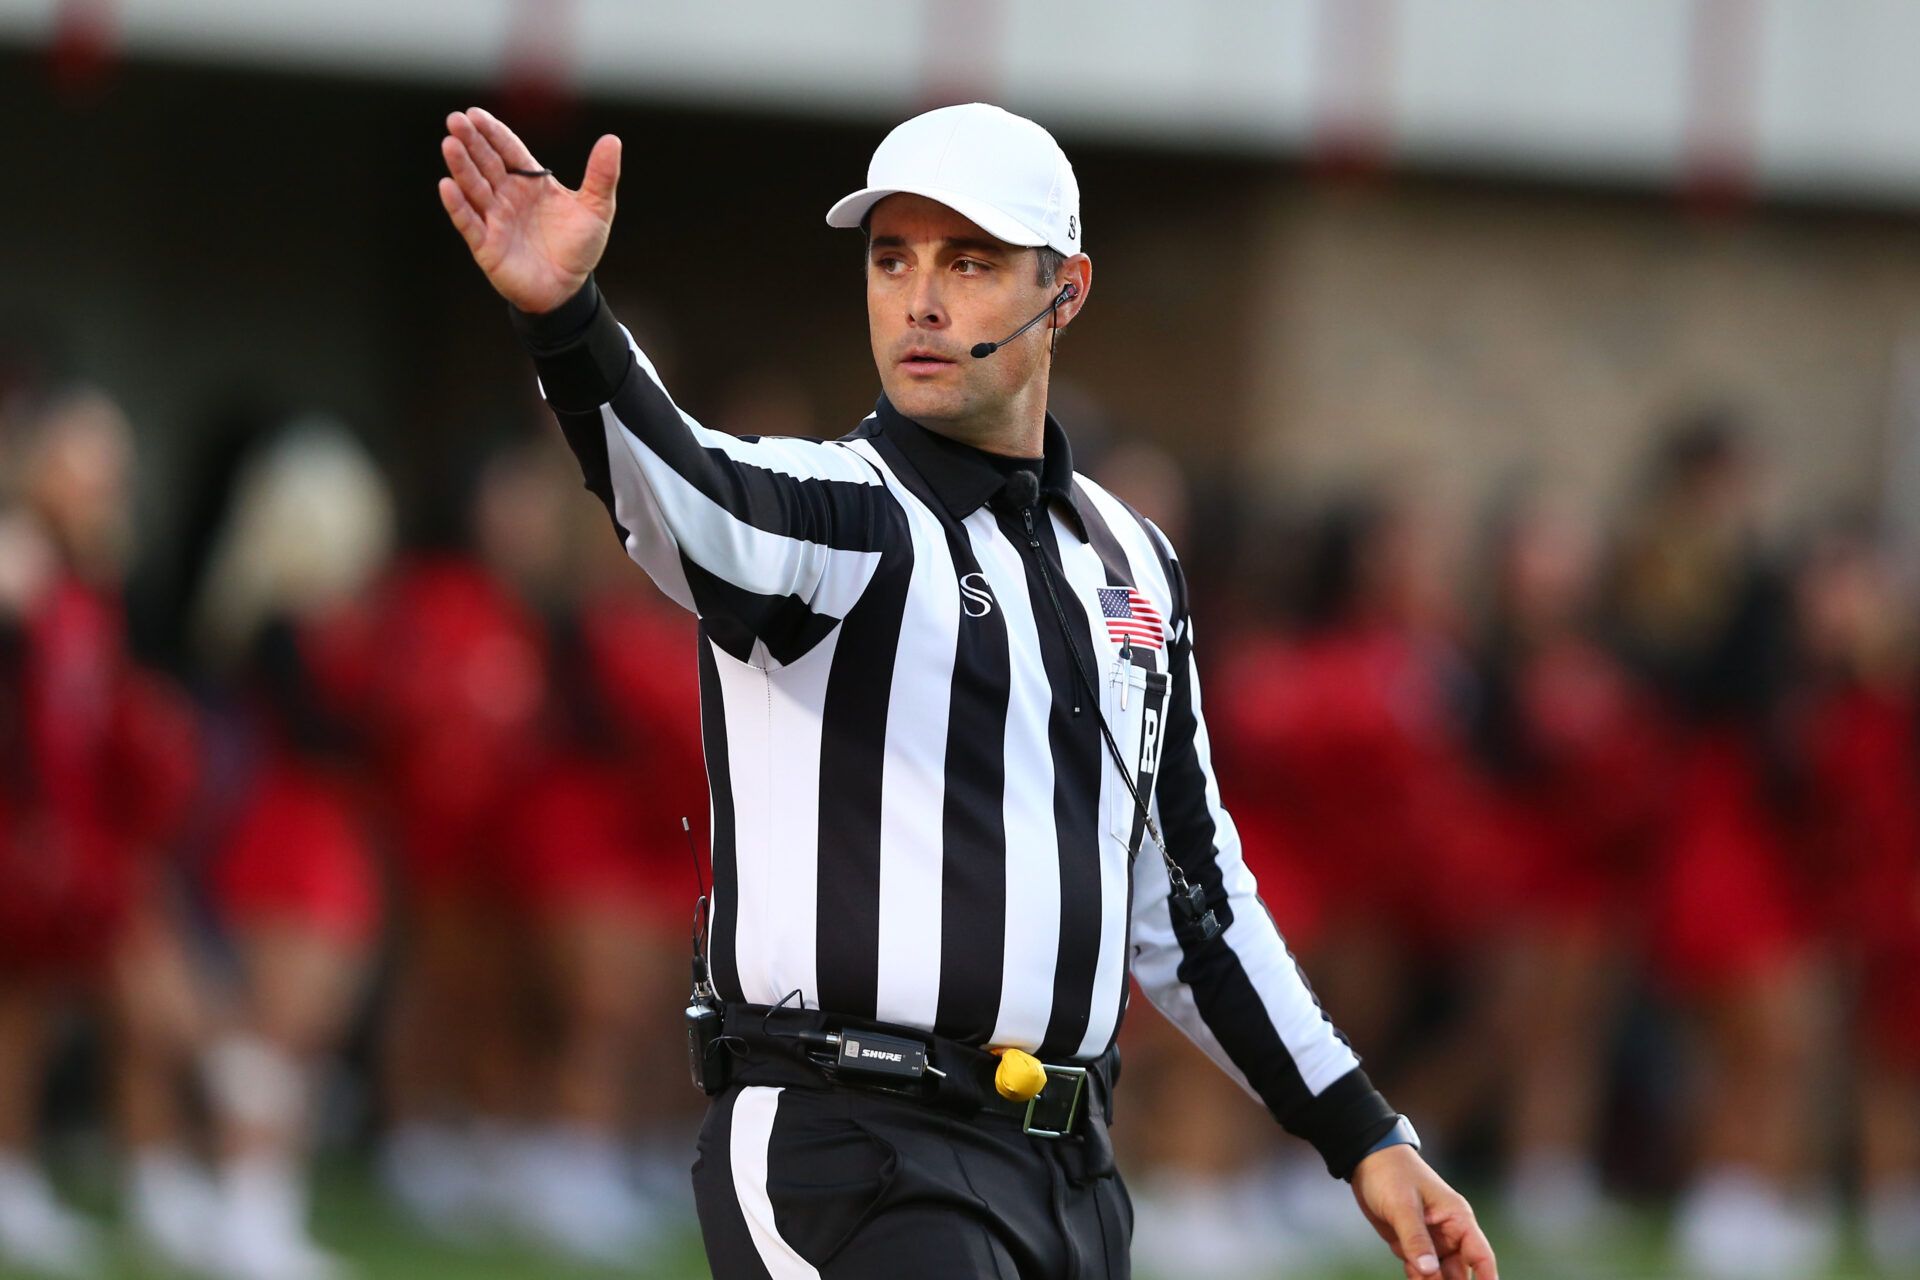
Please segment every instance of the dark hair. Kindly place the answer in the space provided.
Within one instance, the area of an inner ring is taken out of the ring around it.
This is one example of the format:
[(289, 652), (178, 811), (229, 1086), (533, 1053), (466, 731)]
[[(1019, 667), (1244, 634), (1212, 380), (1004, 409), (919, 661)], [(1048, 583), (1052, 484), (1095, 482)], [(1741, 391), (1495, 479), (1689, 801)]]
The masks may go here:
[(1036, 278), (1038, 283), (1044, 286), (1053, 284), (1066, 261), (1066, 255), (1049, 245), (1041, 245), (1036, 248)]

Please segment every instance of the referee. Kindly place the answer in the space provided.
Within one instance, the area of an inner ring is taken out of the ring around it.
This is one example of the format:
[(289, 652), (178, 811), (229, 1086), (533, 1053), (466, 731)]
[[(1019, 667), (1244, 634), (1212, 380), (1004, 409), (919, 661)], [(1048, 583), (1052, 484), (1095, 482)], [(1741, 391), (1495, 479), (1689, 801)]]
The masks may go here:
[(1258, 896), (1211, 772), (1184, 577), (1173, 549), (1154, 525), (1074, 470), (1066, 431), (1046, 410), (1054, 340), (1089, 301), (1092, 279), (1072, 167), (1045, 129), (976, 103), (932, 111), (898, 126), (874, 153), (866, 186), (831, 207), (828, 223), (864, 232), (869, 339), (884, 395), (852, 433), (836, 441), (738, 438), (702, 428), (676, 405), (592, 282), (614, 215), (621, 142), (600, 138), (578, 191), (563, 187), (504, 124), (478, 108), (449, 116), (440, 198), (534, 357), (544, 395), (631, 557), (700, 621), (699, 667), (712, 814), (714, 896), (689, 1024), (696, 1074), (713, 1095), (692, 1176), (707, 1250), (716, 1277), (1126, 1277), (1132, 1213), (1106, 1138), (1129, 977), (1292, 1133), (1312, 1142), (1412, 1277), (1495, 1277), (1494, 1257), (1467, 1204), (1422, 1161), (1412, 1127), (1388, 1106), (1316, 1003)]

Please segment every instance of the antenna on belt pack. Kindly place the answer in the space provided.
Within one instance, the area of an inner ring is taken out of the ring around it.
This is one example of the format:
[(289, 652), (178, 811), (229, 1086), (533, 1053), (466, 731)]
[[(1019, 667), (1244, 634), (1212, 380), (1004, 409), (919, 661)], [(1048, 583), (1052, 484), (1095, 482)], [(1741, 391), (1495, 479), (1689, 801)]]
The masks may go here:
[(996, 508), (1019, 513), (1048, 593), (1061, 634), (1073, 659), (1073, 668), (1091, 702), (1104, 740), (1147, 832), (1160, 853), (1170, 884), (1170, 901), (1175, 914), (1198, 928), (1204, 941), (1211, 941), (1223, 931), (1214, 912), (1207, 904), (1203, 888), (1189, 882), (1181, 866), (1167, 848), (1146, 798), (1142, 796), (1102, 711), (1097, 689), (1085, 668), (1079, 647), (1073, 642), (1072, 629), (1062, 605), (1034, 522), (1033, 509), (1039, 495), (1039, 481), (1032, 471), (1021, 469), (1014, 471), (993, 501)]
[(713, 997), (705, 938), (710, 921), (710, 900), (699, 864), (697, 852), (692, 838), (689, 820), (683, 815), (681, 823), (687, 842), (699, 892), (695, 908), (691, 938), (691, 972), (694, 997)]
[(710, 902), (688, 820), (683, 814), (681, 822), (694, 867), (699, 894), (695, 908), (691, 941), (691, 971), (692, 989), (684, 1013), (689, 1071), (693, 1084), (711, 1097), (726, 1086), (730, 1068), (727, 1040), (723, 1033), (724, 1009), (713, 988), (705, 940), (710, 923)]

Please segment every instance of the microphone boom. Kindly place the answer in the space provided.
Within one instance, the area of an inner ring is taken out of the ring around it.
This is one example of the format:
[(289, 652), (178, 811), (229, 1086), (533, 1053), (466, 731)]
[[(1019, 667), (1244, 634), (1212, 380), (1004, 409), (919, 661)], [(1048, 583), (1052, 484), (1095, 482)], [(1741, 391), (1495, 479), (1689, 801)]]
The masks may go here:
[(971, 356), (976, 359), (984, 359), (1023, 334), (1051, 314), (1061, 305), (1077, 295), (1077, 285), (1069, 282), (1049, 304), (1013, 332), (997, 342), (980, 342), (971, 347)]

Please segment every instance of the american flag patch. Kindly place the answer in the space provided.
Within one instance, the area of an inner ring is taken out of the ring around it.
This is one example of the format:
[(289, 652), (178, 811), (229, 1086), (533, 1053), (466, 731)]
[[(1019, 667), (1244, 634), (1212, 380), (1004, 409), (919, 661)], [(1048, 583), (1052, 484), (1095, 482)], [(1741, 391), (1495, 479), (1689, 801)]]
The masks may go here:
[(1136, 590), (1125, 587), (1100, 587), (1097, 592), (1102, 614), (1106, 621), (1110, 637), (1116, 643), (1131, 643), (1138, 646), (1156, 650), (1164, 647), (1162, 632), (1164, 621), (1148, 599)]

